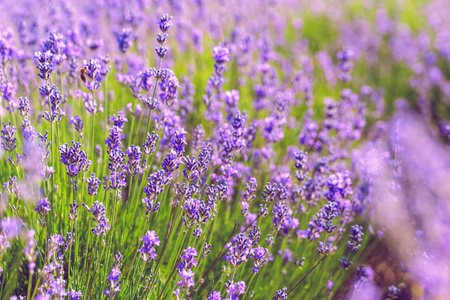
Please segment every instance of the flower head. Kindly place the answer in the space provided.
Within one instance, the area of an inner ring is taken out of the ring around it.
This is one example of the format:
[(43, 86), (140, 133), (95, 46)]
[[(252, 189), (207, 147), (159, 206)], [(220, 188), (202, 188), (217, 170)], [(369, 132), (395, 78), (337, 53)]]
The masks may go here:
[(147, 234), (142, 237), (141, 241), (145, 242), (144, 243), (142, 247), (137, 251), (141, 253), (141, 258), (146, 262), (153, 260), (157, 258), (155, 247), (160, 245), (160, 242), (158, 237), (155, 232), (156, 231), (148, 231)]

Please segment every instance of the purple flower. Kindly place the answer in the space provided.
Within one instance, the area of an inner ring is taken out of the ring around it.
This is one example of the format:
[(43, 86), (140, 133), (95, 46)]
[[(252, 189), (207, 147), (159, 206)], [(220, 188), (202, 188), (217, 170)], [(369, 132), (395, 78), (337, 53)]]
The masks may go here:
[(350, 61), (354, 58), (355, 54), (354, 53), (351, 49), (345, 48), (343, 50), (337, 53), (337, 58), (341, 61)]
[(345, 257), (341, 257), (343, 258), (339, 260), (339, 262), (341, 266), (344, 270), (347, 270), (350, 265), (353, 264), (350, 260)]
[(199, 238), (200, 237), (202, 233), (202, 229), (201, 229), (200, 225), (197, 225), (197, 227), (194, 231), (193, 229), (193, 235), (195, 238)]
[(149, 92), (153, 86), (153, 82), (151, 80), (154, 74), (153, 69), (149, 68), (149, 69), (142, 71), (137, 74), (137, 78), (139, 79), (139, 87), (143, 89), (144, 91)]
[(99, 184), (100, 186), (101, 182), (98, 178), (95, 177), (95, 173), (92, 173), (91, 176), (86, 179), (88, 195), (94, 196), (98, 194)]
[(109, 156), (109, 160), (108, 167), (111, 172), (119, 172), (123, 169), (125, 160), (125, 154), (121, 149), (117, 148), (113, 148), (112, 150), (108, 151)]
[(55, 298), (61, 298), (67, 295), (66, 291), (65, 290), (65, 283), (64, 281), (56, 280), (52, 282), (51, 281), (49, 289), (46, 291), (47, 293)]
[(101, 47), (103, 44), (103, 40), (101, 39), (96, 40), (88, 39), (86, 41), (86, 45), (92, 50), (94, 51)]
[(20, 97), (19, 100), (19, 105), (18, 109), (22, 117), (23, 116), (28, 116), (31, 110), (30, 101), (26, 98), (28, 97)]
[(150, 110), (152, 111), (157, 109), (159, 103), (157, 99), (152, 97), (146, 97), (142, 95), (139, 95), (138, 97), (141, 102)]
[(133, 112), (132, 105), (132, 103), (128, 103), (126, 107), (127, 107), (127, 109), (130, 113), (131, 115), (135, 117), (139, 117), (140, 116), (142, 112), (142, 108), (140, 104), (138, 103), (136, 103), (136, 108)]
[(160, 30), (164, 33), (168, 31), (172, 25), (171, 18), (172, 20), (172, 16), (170, 16), (167, 14), (163, 14), (160, 19), (158, 23)]
[(352, 253), (356, 252), (361, 246), (361, 244), (357, 244), (363, 241), (362, 240), (362, 236), (364, 235), (362, 227), (358, 225), (354, 225), (350, 227), (351, 235), (350, 233), (349, 238), (352, 240), (347, 242), (347, 247), (351, 252)]
[(142, 153), (139, 146), (136, 146), (132, 145), (126, 150), (126, 154), (128, 158), (128, 159), (127, 163), (125, 167), (129, 175), (133, 175), (133, 176), (137, 175), (141, 168), (140, 166), (141, 158)]
[(229, 49), (225, 47), (219, 46), (217, 46), (213, 48), (213, 58), (218, 64), (222, 64), (226, 62), (230, 61), (229, 54)]
[(144, 243), (142, 247), (137, 251), (141, 253), (141, 258), (146, 262), (156, 259), (157, 255), (156, 256), (156, 251), (154, 247), (160, 245), (160, 242), (158, 237), (155, 232), (156, 231), (148, 231), (147, 234), (142, 237), (141, 241), (145, 242)]
[(28, 266), (30, 272), (34, 272), (34, 269), (36, 265), (35, 263), (37, 256), (36, 248), (37, 244), (35, 239), (34, 238), (35, 232), (34, 230), (30, 230), (27, 234), (28, 239), (27, 242), (26, 247), (23, 251), (29, 263)]
[[(1, 232), (0, 235), (0, 254), (5, 253), (7, 249), (11, 247), (11, 243), (7, 240), (7, 237), (5, 233)], [(0, 275), (3, 270), (0, 266)]]
[(45, 80), (49, 80), (50, 74), (53, 70), (54, 69), (53, 62), (53, 55), (51, 51), (39, 52), (39, 51), (34, 53), (34, 56), (38, 63), (37, 68), (39, 71), (38, 75), (41, 79)]
[(2, 236), (6, 239), (10, 239), (15, 238), (19, 236), (22, 224), (19, 220), (19, 219), (12, 217), (8, 217), (3, 219), (0, 221), (0, 228), (2, 232)]
[(354, 57), (355, 56), (353, 51), (349, 49), (345, 48), (342, 51), (337, 53), (337, 58), (341, 61), (339, 64), (339, 68), (341, 72), (339, 75), (339, 79), (344, 82), (348, 82), (352, 80), (352, 76), (350, 73), (353, 68), (353, 64), (351, 61)]
[(375, 273), (375, 272), (370, 266), (366, 267), (364, 267), (364, 265), (359, 266), (361, 267), (357, 267), (357, 271), (356, 275), (355, 280), (359, 281), (364, 280), (372, 281), (374, 277)]
[[(331, 174), (328, 178), (326, 185), (328, 187), (328, 191), (323, 195), (330, 201), (337, 201), (340, 197), (345, 198), (352, 194), (353, 194), (352, 186), (352, 181), (350, 176), (350, 172), (346, 171), (343, 173), (339, 172), (335, 174)], [(322, 166), (315, 165), (321, 170)]]
[(331, 202), (331, 201), (327, 203), (329, 204), (324, 205), (324, 206), (319, 212), (321, 218), (325, 220), (329, 221), (333, 219), (338, 216), (339, 216), (339, 212), (338, 205), (336, 202)]
[(183, 159), (182, 160), (185, 165), (185, 169), (183, 170), (183, 174), (186, 180), (192, 180), (195, 182), (199, 175), (197, 164), (198, 164), (198, 161), (194, 155), (191, 159), (189, 156), (185, 156), (181, 158)]
[(162, 58), (166, 57), (167, 51), (168, 53), (168, 48), (161, 46), (155, 48), (155, 51), (160, 58)]
[(240, 281), (236, 283), (235, 283), (232, 281), (228, 281), (225, 285), (227, 289), (228, 297), (228, 299), (233, 300), (239, 300), (239, 296), (245, 294), (245, 291), (246, 285), (244, 281)]
[(73, 220), (72, 221), (76, 220), (78, 216), (77, 211), (79, 206), (74, 199), (73, 202), (70, 204), (69, 205), (70, 208), (68, 216), (69, 216), (69, 220)]
[(321, 241), (318, 242), (317, 253), (318, 253), (322, 255), (326, 255), (333, 252), (337, 249), (337, 247), (332, 245), (332, 243), (327, 241), (325, 244)]
[(253, 244), (251, 240), (246, 237), (245, 233), (240, 233), (231, 239), (232, 240), (225, 246), (228, 251), (224, 258), (225, 260), (229, 261), (232, 266), (237, 267), (245, 261), (252, 256), (254, 249), (251, 248)]
[(170, 183), (170, 179), (166, 175), (164, 171), (161, 170), (156, 172), (149, 175), (148, 180), (148, 184), (144, 189), (144, 193), (148, 196), (141, 201), (146, 205), (147, 210), (146, 214), (156, 211), (159, 207), (159, 202), (155, 204), (157, 197), (160, 194), (164, 191), (164, 187)]
[(178, 271), (179, 275), (182, 279), (182, 280), (178, 282), (178, 286), (182, 287), (184, 286), (188, 289), (192, 286), (194, 286), (194, 280), (193, 280), (195, 273), (191, 271), (193, 270), (187, 269), (182, 269)]
[(92, 232), (97, 236), (101, 235), (105, 235), (108, 230), (110, 229), (110, 225), (108, 224), (109, 220), (106, 217), (106, 209), (102, 202), (95, 201), (93, 205), (92, 205), (90, 209), (83, 201), (82, 205), (93, 215), (92, 221), (93, 220), (97, 223), (93, 229), (92, 227)]
[(71, 118), (69, 124), (74, 126), (75, 130), (82, 134), (79, 136), (83, 137), (83, 131), (84, 123), (80, 117), (79, 116), (75, 116)]
[[(364, 290), (371, 286), (371, 284), (373, 280), (375, 272), (374, 271), (371, 267), (365, 267), (362, 265), (359, 267), (357, 267), (356, 275), (353, 280), (352, 282), (353, 294), (364, 294)], [(375, 297), (371, 299), (377, 299), (380, 297)]]
[(35, 211), (37, 211), (41, 216), (45, 216), (51, 209), (50, 208), (50, 203), (47, 199), (46, 197), (44, 198), (40, 198), (37, 202)]
[(180, 157), (184, 152), (185, 150), (184, 148), (187, 143), (186, 144), (186, 139), (185, 135), (186, 131), (182, 128), (181, 130), (177, 130), (172, 137), (171, 146)]
[(83, 66), (85, 73), (90, 79), (95, 80), (96, 80), (99, 74), (101, 68), (100, 61), (97, 59), (90, 59), (89, 61), (85, 60), (83, 62)]
[(110, 274), (106, 279), (111, 281), (115, 282), (119, 281), (121, 274), (120, 270), (117, 268), (113, 268)]
[(48, 36), (48, 39), (42, 41), (42, 42), (41, 46), (44, 51), (51, 51), (51, 53), (55, 55), (58, 63), (61, 63), (63, 59), (61, 53), (63, 53), (64, 49), (66, 49), (66, 45), (64, 40), (64, 36), (62, 34), (55, 32), (50, 32)]
[[(101, 85), (101, 84), (99, 81), (95, 80), (91, 81), (85, 81), (85, 85), (88, 90), (95, 93), (96, 92), (100, 89)], [(94, 101), (89, 101), (90, 102), (88, 106), (85, 101), (85, 107), (88, 112), (95, 113), (102, 111), (103, 113), (103, 108), (101, 102), (98, 109), (96, 109), (97, 103), (94, 99)], [(95, 111), (93, 112), (90, 111)]]
[(249, 230), (248, 236), (252, 241), (252, 245), (255, 246), (256, 246), (261, 236), (261, 231), (259, 227), (260, 226), (254, 225), (252, 229)]
[(397, 299), (399, 295), (400, 291), (400, 288), (396, 287), (398, 286), (393, 285), (389, 287), (388, 288), (388, 296), (392, 299)]
[(183, 254), (181, 256), (181, 262), (177, 265), (177, 269), (178, 273), (182, 280), (178, 282), (178, 286), (182, 287), (186, 287), (187, 290), (192, 286), (194, 286), (193, 278), (195, 274), (191, 269), (197, 265), (196, 257), (198, 256), (196, 249), (191, 247), (187, 247), (189, 248), (183, 250)]
[(44, 166), (41, 171), (41, 176), (45, 181), (49, 181), (50, 179), (50, 175), (51, 177), (54, 172), (55, 174), (55, 169), (52, 168), (54, 167)]
[[(85, 100), (84, 102), (84, 106), (87, 112), (94, 115), (98, 113), (98, 112), (102, 112), (105, 110), (104, 109), (101, 103), (100, 104), (94, 99), (92, 100)], [(90, 83), (86, 83), (86, 87), (87, 86), (89, 90), (96, 90), (100, 88), (100, 87)]]
[(252, 269), (253, 273), (255, 273), (255, 274), (259, 272), (259, 268), (263, 265), (268, 262), (267, 256), (269, 253), (268, 249), (259, 246), (255, 248), (254, 248), (253, 252), (252, 257), (255, 261), (254, 263), (254, 267)]
[(159, 95), (160, 99), (164, 103), (169, 107), (171, 107), (178, 99), (178, 93), (179, 83), (178, 79), (173, 71), (168, 69), (164, 69), (164, 75), (159, 82), (159, 86), (161, 91)]
[(119, 127), (113, 126), (110, 130), (110, 135), (106, 138), (105, 143), (107, 147), (111, 150), (119, 147), (122, 143), (123, 136), (122, 132)]
[(268, 182), (266, 185), (262, 195), (265, 202), (271, 202), (275, 200), (278, 201), (286, 200), (287, 198), (287, 192), (286, 188), (283, 184), (279, 183), (279, 184)]
[(122, 31), (117, 34), (117, 41), (119, 48), (119, 50), (123, 53), (127, 52), (128, 49), (132, 47), (133, 43), (132, 35), (133, 33), (131, 28), (122, 28)]
[(227, 106), (230, 110), (230, 114), (232, 111), (232, 110), (236, 108), (240, 99), (240, 95), (238, 90), (232, 90), (230, 91), (226, 91), (224, 94), (224, 100)]
[(287, 300), (288, 298), (287, 291), (286, 293), (287, 289), (285, 286), (282, 290), (278, 290), (277, 289), (276, 294), (273, 298), (273, 300)]
[(0, 60), (2, 64), (6, 64), (9, 61), (13, 60), (16, 52), (17, 50), (15, 46), (14, 35), (12, 31), (13, 30), (7, 29), (5, 30), (1, 30), (0, 33)]
[(0, 93), (5, 101), (7, 102), (7, 110), (12, 113), (15, 113), (15, 111), (18, 106), (15, 96), (16, 94), (16, 87), (9, 81), (7, 81), (0, 85)]
[(210, 253), (211, 245), (212, 244), (208, 244), (205, 242), (203, 247), (202, 250), (202, 258), (204, 258)]
[(205, 299), (207, 300), (222, 300), (221, 295), (219, 291), (213, 291), (215, 290), (211, 291), (211, 293), (210, 293), (208, 298)]
[(16, 144), (17, 138), (13, 137), (17, 129), (9, 123), (6, 125), (3, 121), (3, 129), (1, 130), (2, 148), (6, 150), (7, 151), (12, 152), (17, 146)]
[(49, 105), (50, 111), (45, 111), (43, 115), (44, 119), (51, 123), (60, 121), (65, 114), (64, 110), (60, 106), (62, 102), (63, 97), (58, 89), (55, 85), (49, 86), (51, 85), (44, 85), (39, 88), (40, 92), (47, 96), (47, 100), (45, 103)]
[(165, 44), (169, 35), (164, 33), (158, 33), (157, 42), (162, 45)]
[(256, 178), (252, 177), (246, 185), (246, 189), (243, 195), (243, 197), (244, 201), (249, 202), (250, 202), (257, 196), (254, 194), (256, 191), (257, 186), (257, 182)]
[(179, 157), (177, 153), (173, 151), (171, 151), (166, 154), (166, 155), (161, 166), (164, 171), (167, 175), (170, 178), (174, 170), (178, 169), (180, 164)]
[(115, 297), (116, 293), (120, 291), (120, 283), (121, 285), (120, 277), (122, 274), (119, 268), (114, 265), (111, 272), (106, 278), (107, 281), (108, 279), (110, 283), (110, 287), (104, 290), (104, 294), (110, 299), (112, 299)]
[(60, 154), (60, 162), (66, 165), (66, 174), (73, 178), (77, 176), (81, 172), (86, 172), (91, 164), (91, 160), (88, 160), (88, 156), (85, 151), (81, 149), (82, 145), (78, 142), (72, 141), (72, 145), (69, 149), (68, 144), (60, 146), (59, 150)]
[(123, 111), (119, 111), (117, 114), (117, 115), (118, 116), (114, 115), (110, 118), (110, 123), (111, 121), (114, 125), (114, 127), (118, 127), (122, 132), (125, 121), (126, 122), (128, 122), (128, 120), (126, 117), (124, 112)]
[(67, 295), (70, 297), (69, 300), (80, 300), (83, 295), (81, 291), (76, 291), (72, 289), (71, 291), (67, 292)]
[(17, 184), (17, 177), (15, 176), (13, 177), (9, 177), (9, 180), (5, 182), (4, 182), (3, 186), (10, 195), (15, 195), (17, 198), (20, 194), (20, 191)]
[(274, 227), (275, 225), (276, 230), (280, 230), (285, 219), (288, 215), (288, 207), (284, 201), (278, 201), (280, 202), (276, 202), (272, 212), (274, 216), (273, 221)]
[(200, 220), (200, 207), (201, 203), (198, 199), (190, 198), (186, 200), (184, 207), (184, 213), (183, 218), (182, 218), (187, 228), (192, 228), (196, 222)]
[(283, 260), (288, 263), (290, 263), (292, 261), (293, 253), (290, 249), (285, 249), (283, 254), (281, 250), (279, 252), (280, 256), (282, 253)]
[(294, 153), (295, 163), (295, 168), (301, 170), (302, 170), (306, 169), (306, 165), (308, 158), (308, 154), (307, 152), (299, 151)]

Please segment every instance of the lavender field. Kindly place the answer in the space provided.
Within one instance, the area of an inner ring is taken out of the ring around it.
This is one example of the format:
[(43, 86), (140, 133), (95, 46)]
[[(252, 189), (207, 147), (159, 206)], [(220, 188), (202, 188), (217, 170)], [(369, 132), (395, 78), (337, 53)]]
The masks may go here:
[(229, 300), (268, 299), (450, 299), (450, 2), (446, 0), (247, 0), (161, 0), (3, 0), (0, 7), (0, 299), (186, 299)]

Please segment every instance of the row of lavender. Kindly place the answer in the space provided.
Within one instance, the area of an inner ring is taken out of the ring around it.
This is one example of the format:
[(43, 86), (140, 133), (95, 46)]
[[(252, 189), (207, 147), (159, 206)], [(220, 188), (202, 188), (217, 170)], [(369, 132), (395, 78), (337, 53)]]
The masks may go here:
[[(31, 1), (34, 12), (11, 13), (17, 28), (0, 31), (2, 109), (2, 178), (0, 253), (1, 295), (30, 299), (129, 298), (228, 299), (263, 298), (270, 294), (275, 299), (324, 298), (336, 295), (347, 277), (356, 275), (351, 285), (354, 298), (360, 293), (378, 298), (384, 293), (393, 299), (412, 282), (395, 277), (388, 290), (379, 291), (373, 284), (374, 272), (369, 266), (359, 266), (383, 237), (396, 238), (395, 228), (411, 222), (417, 230), (405, 229), (399, 255), (406, 256), (410, 269), (406, 275), (428, 295), (445, 297), (449, 293), (444, 274), (446, 259), (445, 241), (438, 237), (447, 236), (445, 193), (439, 178), (426, 183), (420, 179), (432, 171), (444, 175), (448, 171), (437, 162), (424, 166), (420, 158), (438, 151), (438, 144), (421, 153), (412, 137), (423, 129), (406, 114), (408, 103), (399, 99), (396, 122), (368, 126), (386, 115), (382, 87), (396, 95), (390, 83), (384, 87), (386, 76), (399, 85), (430, 128), (445, 136), (447, 132), (443, 110), (450, 89), (447, 81), (448, 30), (439, 15), (429, 17), (437, 39), (433, 42), (425, 30), (416, 36), (379, 10), (377, 14), (378, 27), (368, 22), (347, 21), (349, 8), (338, 8), (341, 50), (325, 39), (323, 52), (310, 53), (308, 41), (299, 34), (290, 34), (291, 28), (301, 32), (303, 22), (288, 10), (300, 3), (269, 3), (250, 17), (229, 3), (222, 3), (218, 9), (198, 0), (190, 5), (174, 2), (153, 4), (141, 2), (82, 3), (74, 8), (65, 2), (42, 7)], [(407, 205), (409, 190), (414, 188), (432, 204)], [(393, 67), (378, 66), (388, 50)], [(175, 18), (165, 14), (156, 22), (154, 11), (171, 10)], [(331, 14), (324, 6), (310, 8), (314, 14)], [(237, 22), (235, 29), (225, 26), (231, 17)], [(407, 169), (423, 171), (411, 179)], [(41, 10), (48, 11), (49, 19), (38, 17)], [(440, 216), (425, 223), (427, 213)], [(438, 6), (443, 12), (445, 3), (435, 2), (429, 7)], [(373, 230), (367, 231), (368, 221), (380, 230)], [(250, 2), (246, 9), (253, 10), (259, 4)], [(418, 155), (405, 155), (407, 148)], [(423, 133), (420, 138), (432, 144)], [(89, 19), (73, 20), (84, 15)], [(317, 98), (324, 95), (338, 98)]]

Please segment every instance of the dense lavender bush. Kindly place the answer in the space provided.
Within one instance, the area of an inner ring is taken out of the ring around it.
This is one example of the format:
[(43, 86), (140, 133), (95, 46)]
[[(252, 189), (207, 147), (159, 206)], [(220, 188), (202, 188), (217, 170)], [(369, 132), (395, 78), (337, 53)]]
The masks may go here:
[(450, 122), (450, 4), (444, 0), (381, 3), (377, 1), (314, 1), (294, 0), (237, 2), (233, 1), (42, 1), (21, 0), (1, 2), (0, 41), (0, 282), (0, 299), (348, 299), (450, 299), (448, 201)]

